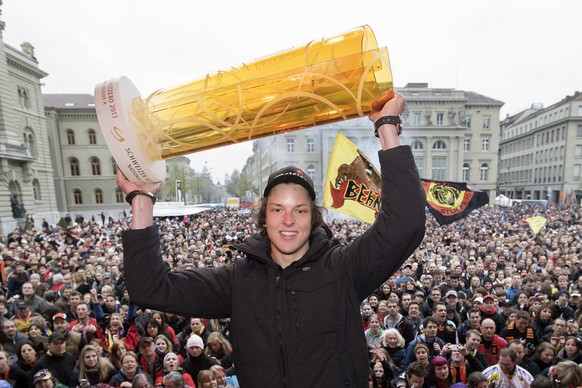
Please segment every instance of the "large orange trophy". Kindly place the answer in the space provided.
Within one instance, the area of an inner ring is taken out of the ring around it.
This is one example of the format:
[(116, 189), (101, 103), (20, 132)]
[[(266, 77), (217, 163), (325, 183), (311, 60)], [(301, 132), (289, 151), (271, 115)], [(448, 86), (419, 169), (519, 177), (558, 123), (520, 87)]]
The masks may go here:
[(125, 77), (109, 80), (97, 85), (95, 89), (96, 109), (101, 129), (118, 166), (128, 179), (139, 184), (163, 181), (166, 173), (165, 159), (230, 144), (288, 132), (308, 127), (366, 115), (373, 109), (379, 109), (393, 94), (393, 84), (387, 48), (378, 48), (374, 34), (369, 26), (364, 26), (340, 35), (312, 42), (302, 47), (281, 52), (230, 70), (209, 75), (199, 80), (175, 87), (160, 90), (142, 99), (135, 86)]

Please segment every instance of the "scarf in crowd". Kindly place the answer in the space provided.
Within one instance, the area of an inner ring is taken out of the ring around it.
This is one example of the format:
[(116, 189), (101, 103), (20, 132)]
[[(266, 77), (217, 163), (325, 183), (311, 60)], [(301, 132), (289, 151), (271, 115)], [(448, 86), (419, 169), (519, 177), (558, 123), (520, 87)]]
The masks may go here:
[[(466, 365), (463, 361), (458, 369), (453, 363), (450, 364), (451, 382), (455, 383), (459, 382), (466, 383), (467, 377)], [(457, 369), (459, 373), (459, 377), (457, 380)]]

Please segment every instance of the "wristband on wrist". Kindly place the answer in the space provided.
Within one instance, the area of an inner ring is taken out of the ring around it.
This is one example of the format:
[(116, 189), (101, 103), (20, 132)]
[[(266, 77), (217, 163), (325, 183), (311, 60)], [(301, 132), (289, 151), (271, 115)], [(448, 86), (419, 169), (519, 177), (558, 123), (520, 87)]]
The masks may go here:
[(374, 130), (374, 135), (375, 137), (379, 137), (378, 130), (382, 125), (387, 124), (395, 125), (397, 130), (397, 136), (401, 135), (402, 131), (402, 117), (398, 115), (399, 116), (384, 116), (379, 118), (374, 124), (375, 132)]
[(134, 198), (139, 195), (145, 196), (151, 199), (152, 202), (155, 206), (156, 201), (156, 197), (153, 193), (140, 190), (134, 190), (127, 194), (125, 199), (127, 203), (131, 205)]

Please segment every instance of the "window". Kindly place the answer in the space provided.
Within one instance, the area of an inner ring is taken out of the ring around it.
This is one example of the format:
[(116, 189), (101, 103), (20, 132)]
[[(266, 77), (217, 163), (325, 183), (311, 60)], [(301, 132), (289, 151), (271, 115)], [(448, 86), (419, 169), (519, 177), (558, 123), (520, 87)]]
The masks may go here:
[(462, 179), (465, 183), (466, 182), (470, 181), (470, 166), (468, 163), (464, 163), (463, 165), (462, 172)]
[(432, 160), (432, 179), (446, 179), (446, 158), (444, 157), (434, 157)]
[(73, 131), (73, 130), (70, 129), (66, 131), (67, 139), (67, 144), (70, 145), (75, 145), (75, 135)]
[(31, 128), (30, 127), (26, 127), (23, 134), (23, 142), (24, 146), (30, 150), (32, 156), (36, 156), (37, 155), (35, 138)]
[(315, 140), (312, 138), (308, 138), (307, 141), (307, 151), (308, 153), (312, 153), (315, 152)]
[(485, 137), (486, 138), (482, 138), (482, 151), (489, 151), (489, 138)]
[(18, 94), (19, 104), (20, 108), (26, 109), (30, 109), (31, 105), (30, 104), (30, 96), (28, 90), (22, 87), (18, 87)]
[(287, 145), (287, 152), (290, 153), (294, 153), (294, 147), (295, 143), (294, 142), (294, 138), (288, 138), (286, 139)]
[(420, 177), (423, 177), (424, 175), (424, 158), (422, 157), (415, 157), (414, 159)]
[(421, 150), (423, 149), (423, 145), (421, 141), (416, 140), (414, 141), (413, 141), (411, 145), (411, 149), (416, 150)]
[(37, 201), (42, 199), (41, 195), (41, 191), (40, 184), (38, 179), (34, 179), (33, 182), (33, 195), (35, 200), (37, 200)]
[(437, 114), (436, 121), (436, 125), (439, 126), (443, 126), (444, 124), (444, 113), (440, 112), (438, 113)]
[(92, 175), (101, 175), (100, 164), (99, 159), (94, 157), (95, 158), (91, 158), (91, 165)]
[(314, 183), (315, 186), (316, 176), (316, 169), (314, 165), (310, 164), (311, 165), (308, 165), (306, 172), (307, 174), (311, 179)]
[(89, 144), (94, 145), (98, 144), (97, 143), (96, 134), (95, 130), (91, 129), (88, 132), (89, 140)]
[(79, 205), (83, 203), (82, 198), (82, 194), (80, 190), (79, 189), (75, 189), (73, 193), (74, 201), (75, 204)]
[(470, 128), (471, 126), (471, 116), (464, 116), (463, 119), (463, 123), (465, 126)]
[(466, 151), (470, 151), (470, 148), (471, 138), (467, 137), (465, 137), (463, 141), (463, 150)]
[(577, 124), (576, 136), (578, 137), (582, 137), (582, 126), (580, 123), (578, 126)]
[(582, 145), (576, 145), (575, 150), (575, 156), (577, 157), (581, 157), (582, 155)]
[(103, 193), (101, 189), (96, 189), (95, 192), (95, 203), (98, 204), (102, 204), (103, 202)]
[(112, 167), (113, 175), (116, 175), (117, 173), (117, 166), (116, 162), (114, 158), (111, 158)]
[(444, 141), (440, 140), (439, 140), (434, 143), (433, 148), (435, 150), (446, 150), (446, 145)]
[(123, 203), (124, 201), (124, 196), (122, 191), (118, 188), (115, 190), (115, 194), (116, 202), (119, 203)]
[(578, 164), (575, 164), (573, 167), (573, 180), (575, 181), (579, 181), (580, 179), (581, 167), (582, 165)]
[(486, 115), (483, 119), (483, 128), (485, 129), (489, 129), (490, 127), (491, 122), (491, 118), (487, 116)]
[(413, 117), (413, 126), (420, 126), (421, 124), (421, 113), (419, 112), (414, 112)]
[(488, 181), (489, 169), (488, 165), (489, 164), (485, 163), (481, 165), (480, 170), (480, 181)]
[(70, 164), (71, 176), (79, 176), (80, 174), (79, 162), (76, 158), (72, 158), (69, 163)]

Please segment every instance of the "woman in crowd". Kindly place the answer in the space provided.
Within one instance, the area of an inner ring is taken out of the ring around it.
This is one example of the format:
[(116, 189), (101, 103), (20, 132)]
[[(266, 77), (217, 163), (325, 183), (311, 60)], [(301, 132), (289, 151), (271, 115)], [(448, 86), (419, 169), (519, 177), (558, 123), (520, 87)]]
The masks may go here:
[(382, 334), (381, 324), (376, 314), (372, 314), (368, 321), (368, 328), (365, 332), (365, 337), (369, 348), (377, 348), (381, 346), (380, 338)]
[(112, 364), (117, 370), (121, 369), (121, 359), (123, 355), (127, 352), (127, 347), (124, 341), (120, 340), (115, 340), (112, 345), (111, 347), (110, 356), (110, 360)]
[(369, 303), (364, 303), (361, 309), (362, 321), (364, 329), (365, 330), (369, 329), (368, 328), (369, 322), (370, 317), (372, 316), (374, 312), (372, 307), (371, 307)]
[(395, 365), (398, 366), (400, 365), (404, 358), (405, 352), (405, 340), (397, 329), (393, 328), (384, 330), (380, 340), (381, 345), (387, 352), (390, 358)]
[[(194, 386), (194, 382), (191, 375), (183, 370), (180, 366), (180, 362), (177, 354), (170, 352), (165, 355), (163, 360), (164, 370), (164, 375), (165, 375), (171, 372), (177, 372), (181, 373), (185, 384), (192, 387)], [(156, 386), (163, 385), (163, 376), (161, 376), (156, 379)]]
[(567, 336), (563, 347), (558, 353), (554, 361), (554, 364), (567, 360), (575, 362), (578, 364), (582, 363), (582, 343), (578, 337), (570, 335), (571, 336)]
[(220, 365), (213, 365), (209, 370), (213, 372), (215, 377), (217, 381), (217, 387), (220, 388), (234, 388), (234, 386), (230, 384), (227, 384), (227, 374), (225, 369)]
[(23, 370), (28, 374), (32, 369), (33, 364), (37, 361), (39, 357), (34, 345), (31, 341), (27, 341), (21, 345), (18, 351), (18, 359), (17, 366)]
[(582, 366), (574, 362), (569, 360), (565, 360), (550, 368), (547, 375), (550, 380), (554, 382), (554, 387), (578, 387), (582, 385)]
[(117, 374), (115, 374), (109, 382), (108, 385), (116, 387), (121, 387), (123, 383), (128, 383), (131, 388), (131, 382), (135, 375), (141, 373), (141, 369), (138, 364), (138, 359), (136, 354), (132, 351), (128, 351), (122, 355), (120, 360), (121, 364), (121, 368)]
[(33, 345), (39, 357), (43, 355), (48, 349), (48, 336), (44, 327), (39, 323), (33, 322), (28, 329), (28, 336), (30, 341)]
[(206, 343), (205, 354), (213, 358), (219, 362), (223, 367), (228, 368), (232, 366), (233, 362), (232, 346), (222, 333), (216, 331), (209, 334)]
[(451, 386), (451, 382), (449, 368), (446, 357), (438, 356), (432, 359), (430, 363), (429, 374), (428, 378), (430, 387), (441, 388), (448, 388)]
[(213, 372), (209, 370), (203, 370), (199, 372), (197, 379), (197, 388), (217, 388), (218, 386), (217, 381), (215, 377)]
[(542, 372), (547, 371), (548, 368), (553, 365), (553, 361), (556, 355), (556, 349), (554, 345), (548, 342), (543, 342), (537, 346), (534, 356), (532, 357), (532, 361), (534, 361)]
[(156, 320), (162, 330), (161, 330), (170, 340), (174, 344), (171, 349), (167, 351), (174, 351), (179, 344), (176, 334), (174, 330), (171, 326), (167, 324), (166, 320), (166, 316), (163, 312), (157, 311), (152, 311), (152, 318)]
[[(171, 341), (167, 336), (163, 334), (159, 334), (154, 338), (154, 342), (156, 349), (160, 352), (164, 354), (168, 353), (173, 352), (174, 348), (174, 346)], [(183, 357), (180, 355), (178, 355), (180, 362), (183, 361)]]
[(115, 368), (108, 359), (101, 356), (98, 349), (91, 345), (86, 345), (80, 353), (76, 368), (72, 372), (71, 380), (77, 384), (81, 385), (81, 381), (85, 380), (92, 386), (99, 384), (107, 384), (117, 372)]
[(517, 296), (517, 302), (513, 307), (518, 310), (528, 311), (529, 313), (529, 298), (527, 293), (523, 292), (519, 292)]
[(370, 305), (375, 313), (377, 313), (379, 300), (378, 296), (374, 294), (373, 294), (369, 296), (367, 301)]

